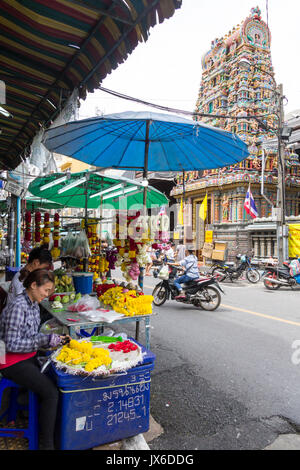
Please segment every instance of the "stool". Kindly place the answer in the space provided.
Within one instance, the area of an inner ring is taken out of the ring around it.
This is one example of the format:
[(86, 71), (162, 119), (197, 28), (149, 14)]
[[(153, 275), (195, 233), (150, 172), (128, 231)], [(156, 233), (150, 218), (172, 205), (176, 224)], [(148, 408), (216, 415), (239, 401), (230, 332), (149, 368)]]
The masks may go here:
[(17, 399), (20, 386), (12, 381), (0, 376), (0, 404), (1, 404), (3, 392), (6, 388), (11, 388), (10, 403), (8, 409), (0, 415), (0, 422), (6, 415), (8, 422), (16, 421), (17, 411), (21, 409), (27, 409), (29, 413), (28, 426), (27, 428), (5, 428), (0, 427), (0, 437), (27, 438), (29, 441), (29, 450), (38, 450), (38, 400), (36, 394), (29, 390), (29, 402), (28, 406), (22, 406), (17, 403)]

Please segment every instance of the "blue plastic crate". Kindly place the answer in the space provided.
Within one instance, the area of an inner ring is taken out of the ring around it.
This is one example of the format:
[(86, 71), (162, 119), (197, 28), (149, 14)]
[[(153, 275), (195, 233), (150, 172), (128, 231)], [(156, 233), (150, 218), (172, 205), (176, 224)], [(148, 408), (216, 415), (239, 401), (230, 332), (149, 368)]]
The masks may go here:
[(51, 374), (54, 378), (60, 390), (60, 395), (58, 417), (58, 427), (57, 432), (59, 441), (58, 445), (61, 450), (83, 450), (139, 434), (149, 430), (150, 404), (150, 392), (151, 372), (154, 368), (155, 354), (142, 348), (146, 353), (142, 364), (129, 370), (125, 373), (121, 373), (105, 378), (86, 378), (67, 374), (52, 366)]
[(294, 277), (297, 283), (300, 284), (300, 274), (296, 275)]

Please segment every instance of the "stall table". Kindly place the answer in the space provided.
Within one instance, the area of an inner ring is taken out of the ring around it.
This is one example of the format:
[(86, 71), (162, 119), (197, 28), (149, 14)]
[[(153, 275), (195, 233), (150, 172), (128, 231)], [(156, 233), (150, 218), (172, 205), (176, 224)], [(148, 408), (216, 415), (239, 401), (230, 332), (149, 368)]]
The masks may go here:
[[(67, 327), (72, 338), (76, 338), (76, 329), (88, 329), (96, 327), (99, 328), (107, 327), (111, 327), (117, 324), (124, 324), (132, 321), (136, 322), (136, 334), (135, 338), (138, 342), (139, 338), (139, 325), (141, 321), (144, 321), (145, 327), (146, 349), (150, 349), (150, 320), (151, 316), (155, 315), (155, 312), (149, 315), (125, 316), (112, 322), (104, 321), (93, 321), (88, 319), (84, 316), (77, 312), (72, 312), (67, 310), (67, 307), (60, 311), (56, 311), (52, 309), (51, 304), (52, 303), (47, 300), (40, 302), (44, 308), (61, 324)], [(73, 321), (67, 320), (71, 317), (74, 320), (79, 320), (77, 321)]]

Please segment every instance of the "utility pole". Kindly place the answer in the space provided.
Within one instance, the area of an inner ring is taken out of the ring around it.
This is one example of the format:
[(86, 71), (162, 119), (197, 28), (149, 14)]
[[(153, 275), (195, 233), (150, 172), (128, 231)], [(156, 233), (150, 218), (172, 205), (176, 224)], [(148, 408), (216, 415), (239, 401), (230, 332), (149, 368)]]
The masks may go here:
[(278, 98), (279, 102), (278, 125), (278, 163), (277, 167), (278, 171), (277, 196), (277, 221), (276, 225), (278, 257), (279, 266), (288, 259), (287, 241), (288, 235), (288, 228), (285, 222), (285, 145), (282, 136), (282, 131), (284, 122), (283, 99), (283, 87), (281, 83), (278, 87)]

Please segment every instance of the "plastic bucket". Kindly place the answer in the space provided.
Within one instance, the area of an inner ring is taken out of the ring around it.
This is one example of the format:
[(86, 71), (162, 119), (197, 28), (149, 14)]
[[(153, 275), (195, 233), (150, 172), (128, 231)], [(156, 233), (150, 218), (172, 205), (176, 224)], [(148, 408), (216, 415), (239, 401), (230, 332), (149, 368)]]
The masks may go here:
[(11, 281), (15, 275), (16, 273), (20, 271), (21, 267), (6, 267), (5, 270), (5, 281)]
[(79, 274), (73, 274), (73, 281), (76, 293), (87, 294), (88, 294), (92, 293), (93, 287), (93, 273), (81, 273)]

